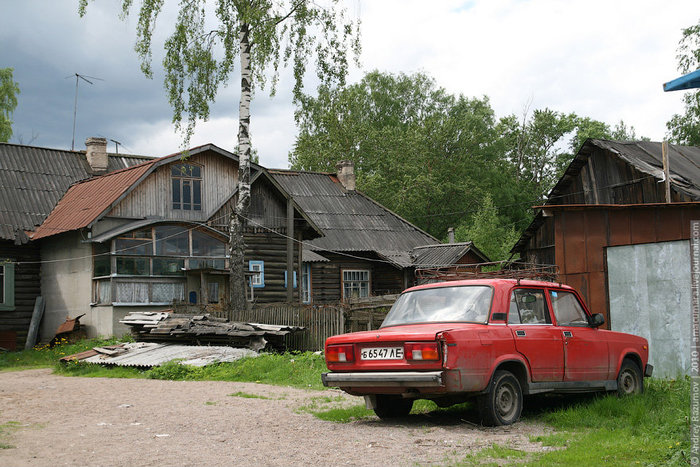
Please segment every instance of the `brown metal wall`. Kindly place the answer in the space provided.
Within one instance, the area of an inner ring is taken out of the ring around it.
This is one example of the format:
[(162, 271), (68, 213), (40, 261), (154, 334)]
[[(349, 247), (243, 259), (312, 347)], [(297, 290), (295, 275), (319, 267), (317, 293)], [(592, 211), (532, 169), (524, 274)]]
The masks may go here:
[(616, 246), (682, 240), (690, 239), (690, 219), (700, 219), (700, 207), (666, 207), (660, 206), (638, 207), (624, 208), (604, 208), (564, 209), (554, 211), (555, 259), (560, 271), (560, 280), (580, 290), (584, 297), (592, 313), (602, 312), (609, 323), (609, 305), (607, 292), (605, 248), (609, 246)]

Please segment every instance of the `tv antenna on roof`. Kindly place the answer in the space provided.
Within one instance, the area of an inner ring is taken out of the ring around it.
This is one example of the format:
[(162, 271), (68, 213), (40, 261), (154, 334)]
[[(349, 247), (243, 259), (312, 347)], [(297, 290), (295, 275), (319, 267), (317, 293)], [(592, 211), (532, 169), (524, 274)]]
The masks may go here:
[(75, 75), (76, 82), (75, 93), (74, 110), (73, 129), (71, 150), (74, 150), (75, 136), (76, 121), (77, 111), (78, 87), (79, 81), (81, 79), (91, 85), (95, 84), (87, 78), (91, 78), (89, 79), (104, 81), (103, 79), (79, 74), (74, 72), (74, 75), (67, 76), (65, 79), (71, 78)]

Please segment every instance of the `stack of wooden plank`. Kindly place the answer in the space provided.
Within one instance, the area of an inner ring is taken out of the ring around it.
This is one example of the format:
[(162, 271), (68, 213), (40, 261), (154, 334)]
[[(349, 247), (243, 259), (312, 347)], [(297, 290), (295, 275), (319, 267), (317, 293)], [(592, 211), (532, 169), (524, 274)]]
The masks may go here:
[(274, 325), (254, 323), (230, 322), (222, 318), (217, 318), (206, 314), (197, 315), (178, 314), (166, 311), (164, 312), (133, 312), (123, 318), (120, 322), (131, 327), (132, 332), (137, 340), (149, 342), (174, 342), (193, 345), (214, 344), (246, 348), (258, 351), (267, 347), (277, 350), (285, 350), (285, 336), (305, 330), (299, 326)]

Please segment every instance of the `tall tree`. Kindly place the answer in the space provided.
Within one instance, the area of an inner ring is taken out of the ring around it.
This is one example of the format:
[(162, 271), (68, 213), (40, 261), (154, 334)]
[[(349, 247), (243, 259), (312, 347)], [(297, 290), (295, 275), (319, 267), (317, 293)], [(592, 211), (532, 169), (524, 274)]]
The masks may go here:
[(473, 99), (449, 94), (425, 73), (393, 74), (375, 71), (368, 73), (359, 83), (340, 89), (320, 86), (317, 97), (304, 96), (300, 101), (296, 115), (299, 132), (289, 159), (295, 169), (333, 171), (336, 162), (342, 158), (355, 162), (358, 188), (381, 203), (435, 236), (444, 238), (448, 227), (457, 225), (465, 215), (478, 210), (479, 202), (488, 185), (492, 184), (497, 171), (491, 144), (496, 138), (494, 113), (487, 98)]
[[(239, 176), (238, 200), (229, 224), (230, 276), (231, 305), (234, 310), (246, 308), (243, 234), (250, 206), (250, 104), (255, 86), (264, 87), (268, 82), (274, 95), (280, 65), (291, 65), (295, 81), (293, 92), (295, 101), (301, 96), (308, 58), (315, 54), (317, 75), (321, 83), (328, 86), (337, 82), (343, 86), (348, 69), (348, 52), (359, 55), (359, 21), (348, 20), (344, 9), (339, 7), (340, 0), (325, 0), (325, 6), (313, 0), (188, 0), (179, 2), (179, 12), (172, 33), (164, 44), (165, 87), (173, 110), (173, 122), (183, 133), (186, 146), (198, 120), (209, 118), (209, 105), (215, 100), (219, 87), (226, 84), (238, 58), (241, 77), (238, 132)], [(152, 39), (157, 20), (166, 0), (141, 0), (138, 12), (137, 39), (135, 49), (141, 59), (141, 68), (146, 76), (151, 77)], [(134, 0), (122, 0), (122, 17), (126, 18), (132, 9)], [(79, 14), (85, 15), (88, 0), (79, 0)], [(206, 21), (212, 3), (216, 21)]]
[(7, 142), (11, 138), (13, 133), (12, 128), (12, 115), (18, 103), (16, 95), (20, 93), (19, 84), (13, 80), (13, 68), (0, 68), (0, 142)]
[[(684, 109), (684, 114), (674, 114), (670, 121), (666, 124), (668, 131), (667, 138), (677, 144), (682, 144), (700, 146), (700, 89), (686, 91), (683, 97)], [(682, 30), (682, 37), (679, 43), (677, 58), (678, 62), (678, 70), (685, 75), (700, 68), (700, 20), (698, 23)]]

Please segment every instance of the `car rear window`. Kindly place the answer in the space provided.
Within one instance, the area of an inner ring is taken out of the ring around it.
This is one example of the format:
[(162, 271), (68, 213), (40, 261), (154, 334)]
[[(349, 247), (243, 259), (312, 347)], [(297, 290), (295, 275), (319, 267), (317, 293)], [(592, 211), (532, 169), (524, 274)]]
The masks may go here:
[(394, 304), (383, 322), (382, 327), (405, 324), (437, 322), (468, 322), (485, 323), (488, 318), (494, 290), (488, 286), (476, 286), (440, 287), (416, 290), (402, 294)]

